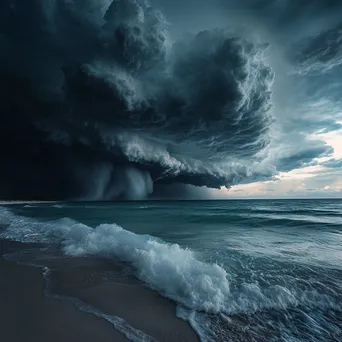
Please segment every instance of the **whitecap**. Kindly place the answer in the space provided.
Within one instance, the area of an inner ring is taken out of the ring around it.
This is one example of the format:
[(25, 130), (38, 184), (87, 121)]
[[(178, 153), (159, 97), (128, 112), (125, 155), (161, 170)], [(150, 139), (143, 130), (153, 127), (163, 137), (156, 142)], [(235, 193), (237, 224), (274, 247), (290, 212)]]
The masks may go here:
[(8, 211), (3, 211), (1, 216), (8, 220), (8, 225), (5, 231), (0, 232), (0, 237), (12, 239), (24, 242), (40, 242), (49, 243), (56, 242), (61, 244), (65, 254), (73, 256), (81, 256), (92, 255), (112, 259), (119, 259), (132, 265), (136, 271), (136, 276), (145, 283), (165, 296), (195, 310), (217, 313), (224, 310), (226, 300), (230, 293), (229, 283), (226, 272), (221, 266), (200, 261), (192, 250), (182, 248), (177, 244), (168, 244), (148, 235), (138, 235), (115, 224), (102, 224), (93, 228), (66, 218), (54, 221), (39, 221), (14, 215)]
[(241, 283), (238, 289), (231, 291), (227, 273), (224, 268), (214, 263), (208, 263), (200, 260), (199, 256), (192, 250), (181, 247), (177, 244), (169, 244), (148, 235), (139, 235), (126, 230), (115, 224), (102, 224), (94, 228), (67, 218), (51, 221), (40, 221), (15, 215), (6, 209), (0, 207), (0, 216), (6, 224), (4, 230), (0, 231), (0, 237), (25, 242), (59, 243), (65, 254), (72, 256), (97, 256), (113, 260), (118, 259), (129, 264), (134, 267), (136, 276), (151, 288), (191, 310), (213, 313), (223, 313), (228, 315), (243, 314), (253, 314), (261, 310), (273, 308), (282, 310), (303, 305), (313, 308), (318, 307), (342, 311), (340, 303), (330, 295), (322, 294), (313, 289), (309, 290), (303, 290), (277, 285), (262, 288), (256, 283)]

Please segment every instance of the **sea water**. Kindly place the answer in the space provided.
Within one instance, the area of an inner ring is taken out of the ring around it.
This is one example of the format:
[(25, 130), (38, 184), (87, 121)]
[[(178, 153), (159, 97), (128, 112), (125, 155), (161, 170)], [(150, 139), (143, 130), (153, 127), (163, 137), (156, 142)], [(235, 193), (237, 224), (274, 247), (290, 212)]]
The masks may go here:
[[(295, 342), (342, 341), (342, 200), (238, 200), (234, 201), (209, 201), (73, 203), (14, 205), (0, 208), (0, 238), (31, 243), (39, 243), (56, 248), (63, 254), (74, 258), (84, 256), (117, 260), (130, 266), (132, 274), (146, 285), (178, 304), (177, 315), (190, 323), (203, 341), (278, 341)], [(90, 312), (112, 322), (116, 328), (134, 341), (149, 340), (142, 332), (138, 332), (117, 317), (106, 316), (85, 303), (77, 303), (80, 310)]]

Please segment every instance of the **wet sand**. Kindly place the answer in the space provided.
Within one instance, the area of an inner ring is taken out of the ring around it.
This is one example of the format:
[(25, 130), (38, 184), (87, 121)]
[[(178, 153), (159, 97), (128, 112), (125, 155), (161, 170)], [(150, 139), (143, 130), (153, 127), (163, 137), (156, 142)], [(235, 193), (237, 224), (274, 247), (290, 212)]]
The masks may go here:
[(114, 282), (105, 282), (94, 286), (75, 289), (70, 289), (64, 294), (74, 297), (99, 309), (107, 314), (118, 316), (123, 318), (128, 323), (135, 328), (146, 333), (159, 341), (168, 342), (199, 341), (198, 337), (190, 327), (188, 323), (176, 317), (176, 307), (174, 303), (165, 299), (155, 292), (138, 284), (130, 284)]
[[(42, 274), (42, 269), (18, 264), (4, 260), (1, 256), (0, 263), (0, 327), (1, 335), (4, 341), (19, 342), (61, 341), (66, 342), (83, 341), (104, 342), (108, 341), (123, 342), (129, 341), (107, 321), (94, 315), (81, 311), (75, 307), (71, 301), (62, 301), (44, 296), (45, 283)], [(195, 342), (200, 341), (188, 323), (175, 317), (176, 304), (162, 297), (156, 292), (144, 287), (137, 281), (130, 279), (108, 280), (94, 279), (85, 282), (82, 273), (86, 268), (86, 273), (97, 273), (104, 274), (108, 268), (114, 266), (107, 262), (95, 261), (90, 266), (76, 267), (65, 259), (60, 267), (52, 272), (51, 278), (61, 285), (55, 287), (59, 294), (77, 298), (109, 315), (115, 315), (123, 318), (133, 327), (153, 337), (159, 342), (180, 342), (184, 341)], [(14, 245), (2, 240), (0, 247), (1, 255)], [(87, 264), (87, 260), (80, 262)]]
[(43, 293), (44, 285), (41, 269), (25, 266), (17, 265), (2, 259), (0, 262), (0, 330), (3, 341), (14, 342), (37, 342), (78, 341), (89, 342), (93, 341), (104, 342), (124, 342), (128, 341), (123, 335), (118, 332), (107, 322), (97, 317), (80, 311), (71, 304), (59, 302), (60, 301), (45, 297)]

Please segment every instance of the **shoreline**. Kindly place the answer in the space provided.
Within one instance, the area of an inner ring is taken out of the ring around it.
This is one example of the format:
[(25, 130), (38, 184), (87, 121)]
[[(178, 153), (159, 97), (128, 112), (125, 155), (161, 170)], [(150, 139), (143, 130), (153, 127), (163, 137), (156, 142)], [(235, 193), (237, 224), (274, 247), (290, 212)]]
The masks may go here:
[(41, 270), (37, 267), (33, 267), (22, 265), (18, 265), (13, 262), (5, 260), (2, 258), (0, 262), (0, 272), (2, 276), (0, 284), (0, 326), (2, 338), (7, 341), (16, 342), (47, 342), (45, 341), (58, 342), (62, 341), (69, 342), (75, 341), (90, 342), (96, 341), (101, 342), (128, 342), (130, 341), (118, 332), (106, 321), (93, 315), (78, 310), (72, 303), (63, 302), (44, 296), (44, 282)]
[[(132, 327), (152, 337), (160, 342), (199, 342), (199, 338), (187, 322), (176, 317), (176, 303), (165, 298), (155, 291), (149, 289), (136, 280), (128, 279), (117, 279), (103, 280), (100, 276), (117, 266), (102, 260), (87, 259), (73, 260), (63, 260), (57, 267), (55, 261), (52, 270), (51, 278), (53, 285), (51, 296), (44, 293), (46, 284), (43, 275), (43, 268), (19, 264), (4, 259), (3, 254), (21, 250), (32, 246), (0, 239), (0, 271), (2, 278), (0, 284), (0, 328), (4, 339), (13, 342), (43, 342), (47, 341), (55, 342), (59, 341), (72, 342), (79, 340), (85, 342), (105, 342), (109, 341), (124, 342), (130, 341), (104, 318), (78, 309), (72, 299), (79, 300), (100, 311), (105, 315), (112, 315), (122, 318)], [(53, 297), (61, 297), (61, 301)], [(91, 277), (90, 283), (86, 277)]]

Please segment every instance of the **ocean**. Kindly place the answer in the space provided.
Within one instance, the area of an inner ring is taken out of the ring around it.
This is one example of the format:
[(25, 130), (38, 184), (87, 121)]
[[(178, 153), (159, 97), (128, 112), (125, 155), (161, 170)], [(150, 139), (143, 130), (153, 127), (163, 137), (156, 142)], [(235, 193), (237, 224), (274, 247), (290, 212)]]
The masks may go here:
[[(5, 259), (18, 263), (41, 267), (46, 286), (46, 294), (62, 301), (64, 296), (58, 292), (58, 268), (78, 262), (91, 263), (102, 260), (109, 263), (101, 274), (102, 280), (110, 284), (118, 279), (131, 279), (177, 304), (175, 315), (190, 324), (201, 341), (268, 342), (317, 342), (342, 341), (342, 200), (231, 200), (227, 201), (120, 202), (24, 204), (9, 205), (0, 207), (0, 239), (19, 242), (24, 246), (3, 255)], [(75, 290), (73, 295), (66, 296), (80, 309), (108, 321), (117, 330), (133, 341), (157, 341), (156, 337), (138, 329), (121, 317), (111, 315), (77, 297)]]

